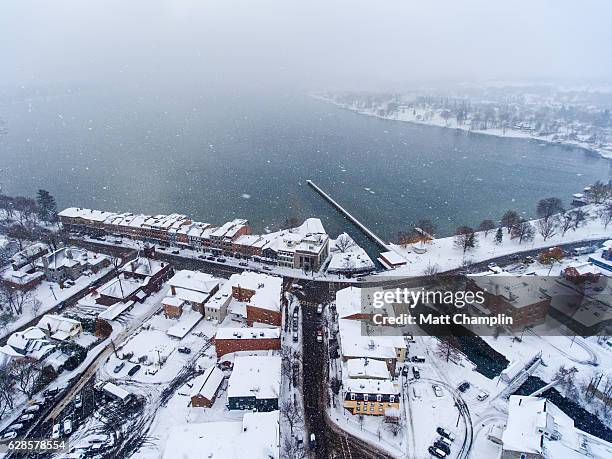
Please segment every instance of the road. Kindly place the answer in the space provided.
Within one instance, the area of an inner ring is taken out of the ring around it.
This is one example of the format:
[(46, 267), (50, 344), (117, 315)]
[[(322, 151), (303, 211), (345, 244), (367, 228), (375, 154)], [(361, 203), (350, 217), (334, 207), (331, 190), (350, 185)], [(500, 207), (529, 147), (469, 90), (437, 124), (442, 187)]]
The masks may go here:
[(303, 302), (301, 309), (302, 313), (303, 377), (304, 406), (306, 426), (309, 433), (314, 433), (316, 437), (316, 448), (311, 453), (311, 457), (318, 458), (368, 459), (391, 458), (388, 454), (372, 445), (344, 432), (328, 419), (326, 414), (328, 402), (327, 391), (328, 385), (327, 372), (328, 364), (326, 339), (323, 343), (316, 342), (316, 332), (323, 324), (322, 316), (316, 313), (317, 301)]

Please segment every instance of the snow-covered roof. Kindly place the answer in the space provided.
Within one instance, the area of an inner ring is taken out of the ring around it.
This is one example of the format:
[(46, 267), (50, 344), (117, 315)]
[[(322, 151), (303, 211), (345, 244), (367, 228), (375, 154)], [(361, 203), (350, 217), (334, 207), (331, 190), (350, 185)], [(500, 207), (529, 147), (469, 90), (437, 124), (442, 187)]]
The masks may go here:
[(346, 362), (347, 370), (349, 378), (363, 378), (386, 379), (392, 378), (385, 362), (381, 360), (362, 358), (358, 358), (356, 359), (350, 359)]
[(171, 297), (166, 297), (162, 300), (162, 304), (165, 305), (171, 306), (178, 307), (182, 306), (185, 302), (186, 301), (178, 297), (169, 296)]
[(383, 394), (399, 395), (400, 391), (400, 386), (394, 382), (390, 380), (366, 379), (353, 379), (347, 378), (343, 380), (343, 387), (346, 393)]
[(540, 413), (545, 413), (546, 407), (546, 399), (535, 397), (513, 395), (510, 397), (508, 411), (508, 418), (505, 430), (502, 437), (503, 447), (506, 450), (537, 454), (541, 454), (542, 450), (541, 443), (542, 433), (538, 431), (537, 424)]
[(134, 301), (125, 303), (121, 302), (113, 304), (115, 305), (110, 306), (104, 311), (98, 315), (99, 318), (107, 320), (113, 320), (124, 312), (125, 310), (134, 305)]
[(217, 392), (224, 378), (224, 373), (217, 366), (213, 366), (206, 369), (203, 374), (194, 379), (192, 396), (203, 396), (208, 400), (212, 400)]
[(403, 336), (368, 336), (362, 335), (362, 325), (361, 321), (349, 319), (339, 319), (338, 323), (341, 349), (341, 354), (347, 358), (357, 358), (392, 359), (396, 358), (396, 349), (406, 348), (406, 344)]
[(270, 411), (272, 412), (245, 413), (242, 421), (221, 421), (201, 423), (185, 424), (172, 427), (168, 435), (162, 459), (198, 459), (205, 458), (228, 459), (242, 459), (248, 455), (249, 459), (279, 459), (280, 455), (279, 420), (279, 411)]
[(376, 268), (371, 258), (370, 258), (362, 247), (353, 247), (351, 250), (343, 253), (339, 252), (333, 253), (327, 268), (327, 271), (331, 273), (338, 272), (359, 272), (370, 271)]
[(540, 290), (540, 284), (521, 276), (509, 276), (505, 275), (497, 276), (480, 276), (476, 275), (470, 277), (479, 288), (485, 290), (489, 293), (496, 296), (501, 297), (509, 304), (516, 308), (520, 308), (549, 299), (547, 295)]
[(77, 331), (81, 330), (81, 323), (77, 320), (57, 315), (46, 314), (38, 323), (36, 326), (42, 330), (50, 332), (52, 338), (60, 340), (65, 340)]
[(227, 392), (229, 397), (250, 397), (254, 396), (258, 399), (269, 399), (278, 398), (280, 392), (281, 366), (281, 360), (280, 356), (236, 356), (232, 373), (230, 377)]
[(126, 272), (140, 275), (145, 276), (153, 276), (158, 273), (165, 268), (167, 264), (158, 260), (156, 260), (144, 257), (139, 257), (135, 259), (126, 263), (121, 269), (122, 272)]
[(114, 278), (96, 290), (101, 295), (123, 300), (131, 295), (140, 288), (143, 286), (140, 282), (133, 279), (126, 279), (122, 277), (120, 278)]
[(215, 336), (215, 339), (270, 339), (280, 338), (280, 328), (258, 328), (236, 327), (224, 327), (218, 329)]
[(72, 207), (63, 210), (58, 213), (58, 216), (62, 217), (77, 218), (81, 218), (97, 222), (102, 222), (111, 217), (116, 215), (116, 213), (112, 212), (81, 208)]
[(600, 270), (590, 262), (585, 262), (581, 263), (572, 263), (568, 265), (568, 268), (574, 268), (579, 275), (596, 274), (600, 274)]
[(391, 267), (403, 265), (407, 263), (404, 258), (394, 251), (390, 251), (386, 252), (380, 253), (381, 260)]
[(247, 304), (260, 308), (275, 311), (280, 311), (280, 307), (282, 287), (282, 278), (275, 276), (270, 276), (265, 274), (245, 271), (239, 274), (232, 275), (229, 280), (229, 284), (233, 287), (238, 287), (250, 290), (256, 292)]
[(186, 336), (188, 332), (196, 326), (204, 317), (200, 312), (189, 309), (182, 314), (177, 323), (168, 329), (166, 333), (170, 336), (175, 337), (181, 339)]
[(297, 229), (298, 233), (302, 235), (315, 234), (326, 234), (325, 230), (320, 219), (318, 218), (307, 218)]
[(362, 313), (362, 289), (355, 287), (348, 287), (336, 292), (336, 310), (339, 318), (345, 318), (353, 315)]
[(7, 282), (17, 285), (24, 285), (41, 278), (44, 277), (44, 273), (39, 271), (35, 271), (34, 273), (28, 273), (24, 271), (20, 270), (13, 270), (9, 269), (2, 274), (2, 279)]
[(218, 286), (221, 281), (209, 274), (197, 271), (181, 270), (174, 274), (174, 276), (168, 281), (168, 285), (178, 288), (198, 292), (205, 293), (206, 296)]

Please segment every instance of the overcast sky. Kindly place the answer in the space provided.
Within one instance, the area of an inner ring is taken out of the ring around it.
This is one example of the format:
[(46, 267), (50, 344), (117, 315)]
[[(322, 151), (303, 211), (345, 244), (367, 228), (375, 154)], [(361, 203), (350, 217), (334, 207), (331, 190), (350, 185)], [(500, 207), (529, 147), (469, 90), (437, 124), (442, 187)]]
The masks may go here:
[(195, 81), (260, 87), (295, 86), (304, 89), (344, 88), (388, 88), (416, 81), (453, 80), (584, 78), (610, 79), (612, 75), (612, 1), (563, 0), (519, 1), (470, 0), (428, 1), (407, 0), (345, 1), (323, 0), (247, 0), (243, 1), (149, 0), (52, 0), (3, 0), (0, 15), (0, 83), (34, 83), (88, 81), (95, 83), (128, 84), (181, 84)]

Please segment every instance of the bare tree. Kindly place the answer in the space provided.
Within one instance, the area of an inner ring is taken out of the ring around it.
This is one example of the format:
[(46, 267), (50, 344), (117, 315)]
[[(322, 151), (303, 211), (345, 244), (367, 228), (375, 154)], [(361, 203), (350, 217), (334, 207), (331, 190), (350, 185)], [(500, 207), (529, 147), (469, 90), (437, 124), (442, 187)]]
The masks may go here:
[(559, 221), (558, 217), (552, 216), (547, 219), (542, 219), (538, 220), (536, 224), (539, 234), (543, 237), (544, 241), (545, 241), (556, 234), (559, 228)]
[(551, 197), (542, 199), (538, 202), (536, 210), (537, 215), (542, 219), (546, 221), (554, 215), (563, 212), (563, 208), (562, 203), (560, 199), (555, 197)]
[(489, 231), (490, 231), (496, 228), (495, 224), (492, 220), (488, 219), (484, 219), (480, 224), (478, 228), (479, 231), (484, 232), (485, 238), (488, 236)]
[(529, 221), (523, 220), (513, 227), (511, 233), (511, 239), (518, 239), (520, 244), (525, 241), (526, 242), (533, 240), (535, 233), (535, 231), (533, 226)]
[(0, 420), (6, 410), (12, 410), (14, 406), (14, 402), (15, 382), (10, 372), (10, 368), (8, 366), (0, 369)]
[(598, 181), (593, 184), (588, 192), (588, 196), (591, 198), (594, 203), (599, 204), (604, 202), (612, 196), (612, 183), (605, 184), (600, 181)]
[(598, 215), (604, 227), (604, 229), (607, 229), (608, 225), (612, 222), (612, 203), (608, 203), (603, 208), (599, 210)]
[(284, 436), (283, 445), (283, 453), (282, 457), (289, 459), (306, 459), (307, 455), (306, 449), (302, 446), (298, 445), (296, 441), (290, 436)]
[(41, 373), (38, 362), (30, 357), (24, 357), (11, 363), (10, 368), (10, 373), (15, 382), (17, 390), (18, 390), (24, 394), (29, 398), (33, 395), (36, 383)]
[(471, 227), (465, 226), (461, 226), (457, 228), (454, 241), (455, 246), (463, 251), (464, 256), (467, 251), (477, 247), (478, 243), (477, 237), (474, 231)]
[(290, 427), (291, 436), (293, 433), (293, 429), (303, 421), (303, 416), (301, 411), (296, 408), (294, 404), (290, 401), (282, 401), (279, 408), (281, 415), (286, 421)]
[(21, 224), (16, 225), (12, 226), (8, 229), (7, 234), (8, 237), (17, 240), (19, 248), (19, 250), (23, 250), (23, 242), (32, 238), (32, 234), (30, 230), (27, 229), (27, 227)]
[(573, 210), (572, 213), (573, 220), (572, 227), (574, 231), (585, 224), (588, 218), (588, 217), (587, 213), (583, 210), (579, 208)]
[(438, 264), (433, 264), (429, 263), (423, 272), (424, 276), (435, 276), (439, 273), (440, 269)]
[(345, 233), (343, 233), (336, 239), (335, 244), (335, 246), (336, 250), (342, 253), (344, 253), (356, 245), (354, 241)]
[(434, 348), (434, 353), (439, 357), (446, 360), (447, 363), (450, 360), (456, 360), (460, 358), (461, 354), (459, 350), (460, 346), (459, 340), (454, 336), (450, 335), (446, 336), (440, 337), (437, 345), (435, 349)]
[(501, 218), (501, 226), (507, 228), (508, 233), (510, 234), (514, 226), (520, 223), (521, 218), (517, 212), (513, 210), (508, 210)]
[(386, 422), (385, 424), (385, 428), (395, 437), (401, 432), (402, 432), (404, 425), (403, 421), (401, 419), (391, 422)]
[(3, 283), (0, 283), (0, 299), (6, 304), (8, 304), (12, 313), (19, 315), (23, 313), (23, 308), (28, 304), (33, 302), (35, 299), (31, 290), (22, 290), (13, 288)]

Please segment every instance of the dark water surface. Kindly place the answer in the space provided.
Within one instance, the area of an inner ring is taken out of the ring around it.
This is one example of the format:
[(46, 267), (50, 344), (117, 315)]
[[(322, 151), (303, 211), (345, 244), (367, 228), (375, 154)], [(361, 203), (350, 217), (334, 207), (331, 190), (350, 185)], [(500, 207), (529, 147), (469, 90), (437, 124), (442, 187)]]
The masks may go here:
[(499, 219), (504, 210), (513, 208), (531, 215), (539, 198), (558, 195), (568, 205), (571, 195), (596, 180), (609, 178), (609, 162), (582, 151), (520, 139), (504, 139), (362, 116), (301, 95), (261, 96), (173, 91), (160, 93), (86, 90), (69, 94), (0, 103), (0, 115), (6, 122), (7, 134), (0, 138), (0, 184), (6, 194), (33, 195), (38, 188), (46, 188), (57, 197), (59, 206), (83, 206), (103, 209), (153, 213), (181, 212), (210, 223), (220, 223), (236, 216), (248, 218), (256, 230), (275, 229), (289, 217), (320, 216), (331, 235), (347, 229), (354, 236), (358, 233), (304, 183), (309, 177), (384, 238), (395, 239), (398, 232), (420, 218), (432, 218), (438, 225), (438, 235), (448, 235), (460, 224), (476, 225), (484, 218)]

